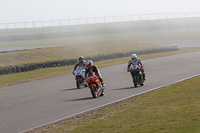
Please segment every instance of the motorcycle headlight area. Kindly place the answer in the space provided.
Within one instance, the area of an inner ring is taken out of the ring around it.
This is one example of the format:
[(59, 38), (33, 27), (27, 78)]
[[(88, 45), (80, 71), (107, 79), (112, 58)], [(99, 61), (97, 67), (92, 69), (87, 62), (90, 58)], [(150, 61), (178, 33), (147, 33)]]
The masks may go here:
[(87, 79), (91, 81), (91, 80), (94, 78), (90, 77)]

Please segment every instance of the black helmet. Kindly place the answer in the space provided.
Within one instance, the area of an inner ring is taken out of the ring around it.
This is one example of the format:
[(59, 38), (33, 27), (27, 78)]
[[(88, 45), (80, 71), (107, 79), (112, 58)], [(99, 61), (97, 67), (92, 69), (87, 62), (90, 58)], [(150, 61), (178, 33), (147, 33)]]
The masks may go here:
[(84, 59), (83, 56), (80, 56), (78, 60), (80, 61), (78, 62), (83, 62)]

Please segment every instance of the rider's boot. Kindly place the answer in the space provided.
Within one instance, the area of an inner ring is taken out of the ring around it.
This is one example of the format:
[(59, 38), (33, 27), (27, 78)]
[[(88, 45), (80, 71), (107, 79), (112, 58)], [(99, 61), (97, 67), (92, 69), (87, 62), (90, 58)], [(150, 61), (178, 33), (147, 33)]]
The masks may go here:
[(106, 87), (105, 86), (104, 82), (101, 82), (102, 87)]
[(86, 85), (85, 83), (84, 87), (88, 87), (87, 83)]
[(105, 87), (105, 85), (103, 81), (103, 78), (98, 75), (99, 79), (101, 83), (102, 87)]
[(145, 73), (143, 73), (143, 79), (146, 80)]

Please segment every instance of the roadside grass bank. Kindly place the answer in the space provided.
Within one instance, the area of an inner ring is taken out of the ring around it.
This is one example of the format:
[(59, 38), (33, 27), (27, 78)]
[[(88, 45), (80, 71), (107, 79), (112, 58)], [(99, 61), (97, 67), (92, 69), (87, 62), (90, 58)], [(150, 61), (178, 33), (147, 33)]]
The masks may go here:
[(170, 86), (148, 93), (135, 97), (95, 110), (81, 114), (65, 120), (52, 124), (30, 131), (28, 133), (58, 133), (62, 132), (77, 133), (92, 133), (96, 132), (101, 133), (112, 133), (116, 132), (133, 133), (131, 132), (139, 133), (143, 132), (152, 133), (156, 132), (163, 133), (199, 133), (200, 131), (199, 125), (200, 121), (200, 90), (200, 76), (194, 78), (180, 82)]
[(11, 52), (5, 53), (0, 53), (0, 67), (11, 66), (17, 66), (27, 64), (39, 63), (46, 62), (69, 59), (76, 59), (80, 56), (89, 57), (99, 55), (106, 55), (116, 53), (120, 53), (133, 51), (138, 50), (143, 50), (154, 49), (165, 48), (167, 47), (160, 46), (153, 43), (138, 41), (139, 42), (127, 41), (118, 41), (120, 42), (98, 43), (94, 44), (78, 45), (64, 46), (47, 48), (30, 50), (20, 51)]
[[(39, 69), (35, 71), (33, 71), (22, 73), (17, 73), (8, 75), (4, 75), (0, 76), (0, 87), (17, 84), (25, 82), (32, 81), (36, 80), (49, 78), (58, 76), (62, 76), (67, 74), (71, 74), (73, 70), (73, 65), (71, 66), (57, 67), (53, 68), (43, 69)], [(138, 56), (143, 60), (145, 60), (153, 58), (161, 57), (165, 56), (169, 56), (178, 54), (182, 54), (191, 52), (195, 52), (200, 51), (200, 48), (180, 48), (180, 50), (178, 51), (161, 53), (142, 55)], [(119, 64), (127, 63), (130, 58), (131, 57), (124, 57), (126, 58), (121, 58), (109, 60), (94, 62), (99, 68), (116, 65)]]

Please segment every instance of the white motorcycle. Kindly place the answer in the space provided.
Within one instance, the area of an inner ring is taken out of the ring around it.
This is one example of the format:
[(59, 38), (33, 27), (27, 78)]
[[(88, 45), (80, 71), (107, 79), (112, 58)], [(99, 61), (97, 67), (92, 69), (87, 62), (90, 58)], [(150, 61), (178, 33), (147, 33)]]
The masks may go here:
[(87, 86), (87, 84), (84, 79), (85, 79), (85, 69), (82, 69), (78, 68), (78, 69), (74, 71), (74, 73), (76, 81), (76, 85), (79, 90), (80, 86), (88, 87)]

